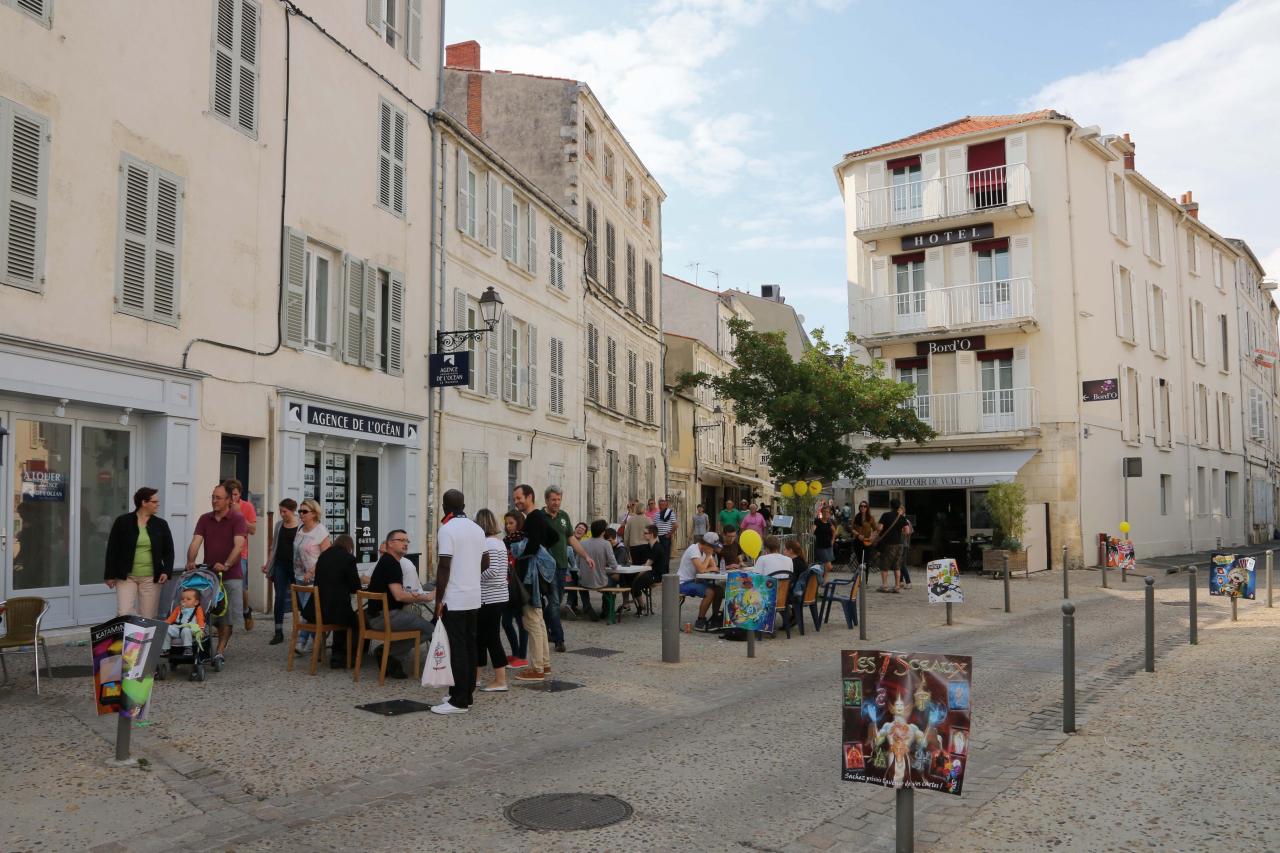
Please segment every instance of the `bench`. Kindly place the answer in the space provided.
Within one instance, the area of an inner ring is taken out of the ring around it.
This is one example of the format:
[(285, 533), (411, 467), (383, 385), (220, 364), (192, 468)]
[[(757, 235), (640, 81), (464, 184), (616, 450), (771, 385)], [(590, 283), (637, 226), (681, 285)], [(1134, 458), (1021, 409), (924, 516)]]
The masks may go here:
[[(618, 616), (616, 605), (616, 594), (629, 594), (632, 589), (628, 586), (610, 586), (598, 588), (591, 588), (578, 585), (565, 585), (565, 591), (571, 591), (587, 593), (601, 593), (605, 608), (606, 620), (608, 624), (617, 624)], [(640, 607), (639, 601), (636, 608)]]

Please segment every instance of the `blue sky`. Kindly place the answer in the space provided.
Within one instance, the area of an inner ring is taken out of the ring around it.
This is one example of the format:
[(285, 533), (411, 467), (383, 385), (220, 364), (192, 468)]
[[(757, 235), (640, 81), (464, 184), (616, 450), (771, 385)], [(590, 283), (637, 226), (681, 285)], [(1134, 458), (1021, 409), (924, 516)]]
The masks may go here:
[(806, 317), (806, 325), (842, 337), (847, 319), (842, 213), (831, 167), (848, 151), (912, 133), (969, 114), (998, 114), (1051, 106), (1108, 132), (1130, 132), (1138, 146), (1138, 169), (1172, 195), (1193, 189), (1209, 227), (1247, 239), (1273, 275), (1280, 274), (1279, 160), (1274, 153), (1280, 126), (1280, 3), (1275, 0), (1131, 0), (1127, 2), (1043, 2), (921, 3), (836, 0), (654, 0), (650, 2), (534, 2), (530, 0), (455, 0), (447, 5), (446, 40), (479, 40), (483, 67), (571, 77), (587, 81), (664, 188), (664, 271), (697, 280), (705, 286), (734, 287), (757, 292), (760, 283), (780, 282), (785, 297)]

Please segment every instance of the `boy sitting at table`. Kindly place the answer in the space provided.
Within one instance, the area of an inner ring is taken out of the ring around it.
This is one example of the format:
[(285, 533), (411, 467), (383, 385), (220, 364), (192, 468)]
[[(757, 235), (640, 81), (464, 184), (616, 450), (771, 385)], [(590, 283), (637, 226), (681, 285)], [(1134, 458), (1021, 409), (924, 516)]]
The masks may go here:
[[(607, 587), (616, 581), (616, 573), (611, 576), (607, 570), (618, 566), (611, 543), (605, 536), (608, 524), (604, 519), (596, 519), (590, 526), (590, 537), (582, 541), (583, 549), (595, 564), (593, 566), (581, 560), (578, 565), (579, 585), (585, 589), (597, 589)], [(599, 618), (590, 603), (589, 593), (583, 592), (579, 594), (585, 614), (594, 622)]]
[(727, 525), (724, 530), (724, 540), (719, 556), (720, 570), (725, 572), (742, 569), (750, 565), (752, 561), (742, 550), (738, 537), (738, 529), (732, 525)]
[(714, 608), (713, 614), (718, 611), (718, 603), (721, 596), (721, 588), (697, 579), (697, 574), (715, 572), (717, 567), (717, 556), (721, 549), (719, 537), (713, 532), (708, 532), (686, 549), (681, 558), (678, 570), (680, 595), (702, 598), (695, 627), (703, 631), (707, 626), (707, 610)]

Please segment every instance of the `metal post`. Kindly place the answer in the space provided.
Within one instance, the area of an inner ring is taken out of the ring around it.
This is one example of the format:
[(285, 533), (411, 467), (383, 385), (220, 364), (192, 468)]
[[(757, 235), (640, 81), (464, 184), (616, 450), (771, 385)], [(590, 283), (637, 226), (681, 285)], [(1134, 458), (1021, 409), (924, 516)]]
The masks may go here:
[(747, 658), (756, 658), (756, 632), (753, 630), (747, 630)]
[(1062, 561), (1063, 583), (1063, 595), (1064, 599), (1069, 597), (1069, 580), (1067, 564), (1068, 550), (1068, 545), (1062, 545)]
[(945, 603), (946, 615), (946, 624), (950, 627), (953, 623), (952, 602)]
[(1274, 555), (1272, 549), (1268, 549), (1265, 553), (1266, 580), (1267, 592), (1267, 608), (1273, 608), (1273, 588), (1272, 584), (1273, 560)]
[(1238, 598), (1235, 596), (1231, 596), (1231, 621), (1234, 622), (1238, 621)]
[(121, 713), (117, 713), (117, 735), (115, 755), (116, 762), (126, 762), (130, 760), (130, 747), (132, 719)]
[[(866, 579), (864, 571), (864, 576), (858, 585), (858, 605), (859, 640), (867, 640), (867, 617), (866, 594)], [(865, 563), (863, 567), (865, 571)]]
[(1007, 551), (1003, 555), (1004, 613), (1011, 613), (1010, 598), (1010, 586), (1009, 557)]
[(1109, 588), (1106, 559), (1104, 558), (1101, 565), (1102, 579), (1102, 587), (1105, 589)]
[(1075, 718), (1075, 640), (1074, 621), (1075, 605), (1069, 600), (1063, 602), (1061, 607), (1063, 616), (1063, 733), (1072, 733), (1076, 731)]
[(1188, 566), (1189, 574), (1189, 644), (1198, 645), (1198, 599), (1197, 568), (1194, 564)]
[(914, 804), (913, 799), (914, 789), (905, 787), (896, 789), (896, 853), (914, 853)]
[(1121, 560), (1122, 578), (1122, 583), (1127, 583), (1127, 562)]
[(1144, 580), (1146, 586), (1145, 595), (1145, 672), (1155, 672), (1154, 655), (1154, 577), (1146, 576)]
[(1221, 551), (1222, 545), (1222, 536), (1218, 536), (1216, 539), (1216, 543), (1215, 550)]
[(662, 577), (662, 661), (669, 663), (679, 663), (679, 597), (678, 576), (672, 572)]

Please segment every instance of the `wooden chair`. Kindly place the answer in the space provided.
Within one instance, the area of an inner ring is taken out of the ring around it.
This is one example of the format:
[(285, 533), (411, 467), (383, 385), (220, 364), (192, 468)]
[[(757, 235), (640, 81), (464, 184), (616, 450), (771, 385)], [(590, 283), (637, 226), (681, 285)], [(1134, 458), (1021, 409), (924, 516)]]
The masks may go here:
[(4, 658), (11, 654), (26, 653), (29, 646), (35, 657), (35, 679), (37, 696), (40, 692), (40, 657), (43, 650), (47, 677), (52, 677), (46, 642), (41, 633), (41, 622), (51, 605), (44, 597), (26, 596), (0, 601), (0, 613), (3, 613), (6, 632), (0, 639), (0, 666), (3, 670), (3, 685), (8, 682), (7, 665)]
[[(353, 639), (351, 627), (346, 625), (328, 624), (323, 623), (322, 610), (317, 587), (295, 584), (290, 584), (293, 621), (291, 642), (288, 651), (287, 671), (292, 671), (294, 660), (294, 649), (297, 645), (299, 634), (303, 631), (314, 631), (315, 637), (312, 647), (310, 674), (315, 675), (317, 671), (319, 658), (324, 645), (325, 637), (335, 631), (345, 631), (347, 643), (346, 658), (347, 668), (352, 667), (352, 653)], [(316, 620), (312, 623), (304, 623), (299, 602), (300, 595), (310, 593)]]
[[(367, 641), (373, 640), (381, 643), (381, 664), (378, 685), (384, 684), (390, 653), (391, 642), (402, 640), (412, 640), (414, 645), (414, 673), (421, 675), (420, 655), (421, 633), (417, 630), (393, 631), (388, 620), (385, 616), (389, 613), (387, 593), (357, 592), (357, 616), (359, 633), (354, 675), (354, 681), (359, 682), (364, 649)], [(384, 616), (384, 629), (376, 629), (366, 626), (365, 605), (368, 601), (379, 602)]]

